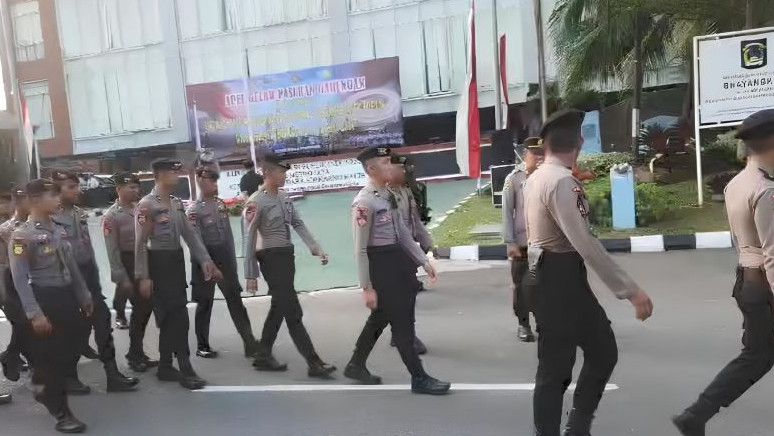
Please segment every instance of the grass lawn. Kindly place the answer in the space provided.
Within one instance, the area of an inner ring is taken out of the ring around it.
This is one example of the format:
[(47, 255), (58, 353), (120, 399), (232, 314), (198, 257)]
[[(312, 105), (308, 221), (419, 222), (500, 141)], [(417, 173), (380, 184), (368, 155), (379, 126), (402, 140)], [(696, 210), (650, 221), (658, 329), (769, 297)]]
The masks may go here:
[[(709, 193), (705, 193), (705, 204), (701, 207), (697, 207), (696, 188), (695, 181), (690, 180), (662, 186), (674, 193), (680, 205), (673, 215), (659, 222), (632, 230), (618, 231), (608, 228), (594, 228), (599, 238), (622, 238), (633, 236), (659, 234), (691, 234), (697, 232), (722, 231), (728, 229), (724, 203), (711, 202)], [(474, 197), (446, 219), (441, 225), (431, 232), (438, 246), (445, 247), (464, 245), (484, 245), (502, 243), (497, 241), (478, 239), (470, 233), (472, 229), (481, 224), (498, 224), (502, 222), (501, 210), (493, 207), (489, 195)]]

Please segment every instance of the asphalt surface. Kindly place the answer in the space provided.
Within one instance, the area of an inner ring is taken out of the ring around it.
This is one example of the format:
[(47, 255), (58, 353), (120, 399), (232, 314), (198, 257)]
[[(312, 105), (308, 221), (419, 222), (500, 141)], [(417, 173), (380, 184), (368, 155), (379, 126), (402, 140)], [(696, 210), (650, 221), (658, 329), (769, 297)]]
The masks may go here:
[[(430, 373), (469, 389), (438, 398), (413, 395), (403, 386), (388, 386), (390, 390), (348, 391), (352, 384), (340, 375), (334, 382), (313, 382), (306, 377), (304, 364), (283, 327), (274, 352), (279, 359), (289, 362), (290, 370), (283, 374), (256, 373), (242, 354), (242, 349), (223, 303), (218, 301), (213, 316), (212, 345), (222, 352), (217, 360), (194, 359), (195, 368), (211, 383), (210, 391), (191, 393), (174, 384), (158, 382), (151, 372), (142, 376), (141, 391), (127, 394), (105, 394), (104, 374), (97, 362), (81, 362), (80, 377), (96, 390), (90, 396), (71, 398), (72, 409), (90, 426), (90, 435), (209, 435), (218, 434), (305, 435), (465, 435), (490, 436), (532, 434), (531, 388), (536, 366), (536, 345), (517, 343), (508, 286), (508, 271), (504, 263), (444, 263), (441, 282), (418, 298), (418, 333), (430, 349), (424, 361)], [(616, 260), (648, 291), (655, 302), (655, 315), (645, 324), (636, 321), (628, 303), (618, 301), (593, 278), (593, 284), (614, 325), (620, 350), (620, 361), (610, 383), (616, 386), (604, 396), (593, 431), (594, 436), (677, 436), (668, 418), (689, 404), (722, 366), (739, 352), (742, 320), (730, 296), (733, 279), (734, 254), (728, 249), (628, 255), (616, 255)], [(356, 289), (305, 294), (301, 296), (307, 326), (322, 358), (343, 368), (367, 313)], [(771, 400), (774, 396), (772, 377), (767, 377), (710, 424), (708, 435), (759, 436), (772, 434)], [(52, 419), (33, 401), (26, 383), (4, 384), (14, 389), (15, 404), (0, 407), (0, 436), (54, 435)], [(383, 335), (368, 364), (389, 385), (403, 385), (409, 381), (396, 351), (388, 346), (389, 334)], [(256, 332), (268, 309), (265, 297), (245, 300)], [(155, 356), (157, 330), (151, 324), (146, 340), (146, 349)], [(120, 355), (127, 350), (127, 332), (114, 333)], [(0, 343), (7, 343), (9, 327), (0, 323)]]

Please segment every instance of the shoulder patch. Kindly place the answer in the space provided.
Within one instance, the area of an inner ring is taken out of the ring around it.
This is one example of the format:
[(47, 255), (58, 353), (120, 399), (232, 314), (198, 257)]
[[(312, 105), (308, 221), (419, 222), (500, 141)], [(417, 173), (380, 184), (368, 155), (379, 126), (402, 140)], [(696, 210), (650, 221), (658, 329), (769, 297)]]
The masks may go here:
[(13, 251), (14, 255), (19, 256), (23, 255), (25, 252), (25, 246), (23, 240), (19, 238), (15, 238), (13, 242)]
[(104, 220), (103, 221), (103, 232), (104, 236), (108, 236), (111, 234), (112, 230), (113, 222), (112, 224), (112, 219), (110, 216), (106, 216)]
[(144, 225), (147, 220), (147, 216), (149, 211), (148, 208), (144, 207), (138, 207), (137, 212), (137, 220), (139, 224)]
[(362, 227), (368, 224), (369, 209), (361, 206), (356, 206), (354, 214), (354, 220), (356, 224), (360, 227)]

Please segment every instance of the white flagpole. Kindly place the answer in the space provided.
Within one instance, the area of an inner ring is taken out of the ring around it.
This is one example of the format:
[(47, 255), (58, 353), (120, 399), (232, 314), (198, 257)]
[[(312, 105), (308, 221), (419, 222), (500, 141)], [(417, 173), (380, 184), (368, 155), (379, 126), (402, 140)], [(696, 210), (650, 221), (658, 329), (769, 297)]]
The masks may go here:
[(244, 54), (245, 69), (243, 69), (242, 80), (244, 101), (247, 124), (247, 128), (249, 137), (250, 155), (254, 165), (254, 171), (258, 173), (258, 168), (252, 123), (250, 103), (250, 96), (248, 80), (249, 68), (249, 62), (247, 49), (246, 49), (243, 36), (241, 18), (238, 21), (237, 34), (239, 39), (240, 49), (240, 53)]
[(40, 154), (38, 149), (38, 145), (37, 140), (34, 140), (33, 146), (34, 148), (34, 155), (36, 166), (36, 178), (41, 178), (41, 171)]
[(195, 138), (195, 142), (197, 151), (201, 151), (202, 147), (201, 140), (200, 130), (198, 118), (198, 110), (196, 101), (194, 101), (193, 106), (194, 116)]

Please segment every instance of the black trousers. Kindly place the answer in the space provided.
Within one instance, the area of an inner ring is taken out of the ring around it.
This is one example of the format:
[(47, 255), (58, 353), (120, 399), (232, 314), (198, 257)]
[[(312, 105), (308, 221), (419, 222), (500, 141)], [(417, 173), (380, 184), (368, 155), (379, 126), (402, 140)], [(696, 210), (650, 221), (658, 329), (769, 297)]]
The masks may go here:
[[(127, 296), (132, 305), (132, 311), (129, 322), (129, 330), (130, 344), (128, 353), (125, 357), (131, 361), (143, 360), (145, 356), (143, 343), (147, 326), (151, 316), (153, 308), (152, 300), (143, 298), (139, 293), (135, 286), (134, 292)], [(130, 279), (134, 283), (134, 273), (135, 265), (134, 252), (121, 252), (121, 261), (128, 274)], [(119, 294), (117, 286), (116, 294)]]
[[(377, 310), (372, 312), (358, 338), (352, 360), (355, 363), (364, 366), (370, 354), (384, 330), (389, 324), (389, 322), (382, 312)], [(412, 283), (417, 294), (423, 285), (416, 276), (416, 267), (407, 255), (405, 261), (408, 261), (408, 269), (414, 272)]]
[[(112, 333), (110, 309), (105, 302), (105, 298), (102, 292), (98, 268), (95, 261), (93, 260), (84, 264), (79, 264), (79, 268), (86, 283), (88, 289), (92, 296), (94, 308), (92, 316), (89, 320), (94, 331), (95, 341), (97, 345), (100, 359), (104, 363), (108, 363), (115, 360), (116, 353)], [(84, 347), (88, 344), (89, 334), (88, 331), (84, 338)]]
[[(113, 309), (115, 310), (117, 319), (122, 319), (126, 320), (126, 314), (125, 314), (127, 303), (130, 298), (130, 296), (121, 291), (117, 284), (116, 287), (112, 303)], [(132, 252), (132, 256), (134, 255)], [(123, 258), (123, 252), (122, 255)]]
[(416, 268), (399, 245), (392, 245), (380, 247), (368, 247), (371, 280), (377, 294), (378, 302), (376, 310), (372, 311), (357, 341), (355, 353), (352, 359), (354, 363), (364, 364), (373, 347), (386, 324), (390, 324), (394, 341), (403, 361), (413, 378), (422, 378), (427, 375), (413, 345), (415, 336), (415, 309), (417, 290)]
[(704, 420), (708, 420), (718, 412), (721, 407), (728, 407), (774, 367), (774, 304), (770, 287), (762, 271), (738, 268), (735, 286), (733, 290), (733, 295), (743, 316), (743, 325), (742, 350), (739, 356), (726, 365), (700, 395), (697, 402), (688, 409)]
[(37, 336), (27, 325), (23, 330), (24, 346), (30, 352), (33, 369), (32, 374), (32, 382), (35, 386), (35, 398), (46, 407), (49, 412), (55, 415), (63, 410), (67, 405), (67, 396), (65, 390), (65, 379), (80, 358), (80, 348), (83, 338), (90, 330), (90, 325), (81, 314), (79, 305), (70, 286), (60, 287), (40, 287), (33, 285), (33, 292), (41, 309), (52, 325), (52, 333), (47, 337)]
[(532, 291), (535, 285), (533, 277), (528, 272), (527, 250), (525, 246), (521, 248), (522, 256), (520, 259), (515, 259), (511, 260), (511, 273), (513, 284), (513, 311), (520, 324), (529, 324), (529, 313), (533, 311), (532, 306)]
[(180, 359), (187, 359), (190, 354), (188, 342), (189, 318), (187, 307), (187, 286), (185, 274), (185, 265), (183, 250), (148, 250), (149, 277), (153, 282), (153, 295), (152, 300), (155, 319), (160, 331), (159, 336), (159, 351), (162, 363), (168, 363), (174, 353)]
[(607, 316), (589, 287), (586, 268), (582, 259), (577, 253), (554, 253), (546, 252), (538, 268), (535, 295), (535, 312), (539, 334), (538, 345), (538, 365), (533, 403), (536, 434), (540, 436), (559, 436), (561, 423), (563, 395), (571, 383), (577, 348), (583, 350), (584, 360), (573, 399), (573, 408), (582, 416), (592, 416), (597, 409), (606, 385), (617, 362), (618, 351), (616, 341)]
[(10, 323), (12, 328), (11, 337), (5, 352), (4, 353), (4, 361), (10, 365), (18, 365), (21, 361), (20, 357), (23, 353), (29, 360), (29, 356), (24, 347), (24, 342), (23, 338), (25, 329), (28, 321), (15, 288), (11, 275), (10, 270), (7, 270), (3, 278), (7, 294), (2, 303), (2, 309)]
[[(251, 346), (256, 342), (252, 330), (251, 323), (241, 297), (242, 288), (239, 281), (236, 260), (227, 245), (207, 246), (208, 252), (213, 261), (223, 274), (223, 280), (217, 284), (226, 301), (229, 313), (238, 333), (246, 346)], [(199, 349), (209, 347), (209, 336), (211, 316), (214, 300), (215, 282), (204, 280), (203, 273), (199, 264), (194, 262), (192, 266), (192, 298), (197, 304), (195, 315), (195, 330)]]
[(267, 248), (256, 253), (264, 278), (268, 284), (271, 303), (269, 311), (263, 327), (261, 344), (267, 351), (271, 350), (283, 321), (287, 324), (290, 335), (299, 352), (309, 364), (315, 363), (320, 361), (307, 330), (302, 322), (303, 312), (294, 286), (295, 266), (294, 247), (282, 247), (278, 248)]

